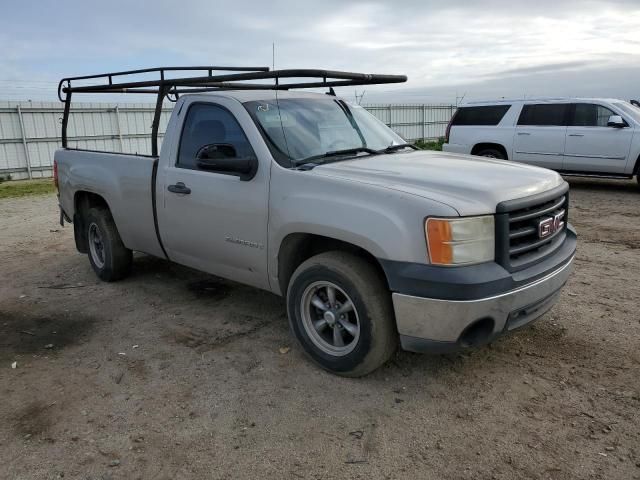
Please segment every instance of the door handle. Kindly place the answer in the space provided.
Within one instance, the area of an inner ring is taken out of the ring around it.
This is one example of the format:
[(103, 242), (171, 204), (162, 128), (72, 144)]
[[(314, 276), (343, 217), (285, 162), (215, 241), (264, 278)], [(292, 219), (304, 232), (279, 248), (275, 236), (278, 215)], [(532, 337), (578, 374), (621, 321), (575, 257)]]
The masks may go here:
[(574, 137), (584, 137), (584, 134), (570, 134), (567, 136)]
[(528, 132), (519, 132), (516, 134), (524, 136), (528, 136), (531, 134)]
[(189, 194), (191, 193), (191, 189), (186, 186), (181, 182), (179, 182), (173, 185), (169, 185), (167, 189), (170, 192), (178, 194)]

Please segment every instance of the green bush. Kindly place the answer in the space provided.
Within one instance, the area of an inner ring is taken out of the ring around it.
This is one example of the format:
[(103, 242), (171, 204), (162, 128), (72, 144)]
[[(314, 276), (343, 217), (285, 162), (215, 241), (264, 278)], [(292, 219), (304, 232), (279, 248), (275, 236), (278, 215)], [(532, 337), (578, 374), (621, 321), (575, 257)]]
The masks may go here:
[(414, 142), (414, 145), (419, 148), (425, 150), (429, 150), (442, 151), (442, 147), (445, 141), (444, 137), (440, 137), (435, 141), (429, 141), (422, 139), (420, 139)]
[(21, 197), (29, 195), (35, 195), (50, 194), (56, 191), (52, 178), (44, 178), (46, 179), (24, 180), (0, 183), (0, 199), (15, 197)]

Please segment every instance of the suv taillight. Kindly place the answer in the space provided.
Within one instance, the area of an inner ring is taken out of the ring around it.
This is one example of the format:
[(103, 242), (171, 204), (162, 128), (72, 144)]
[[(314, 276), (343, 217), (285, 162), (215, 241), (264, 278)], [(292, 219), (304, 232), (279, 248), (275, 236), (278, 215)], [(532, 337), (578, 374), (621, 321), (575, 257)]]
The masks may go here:
[(58, 181), (58, 169), (56, 160), (54, 158), (53, 167), (53, 181), (55, 186), (57, 190), (59, 190)]

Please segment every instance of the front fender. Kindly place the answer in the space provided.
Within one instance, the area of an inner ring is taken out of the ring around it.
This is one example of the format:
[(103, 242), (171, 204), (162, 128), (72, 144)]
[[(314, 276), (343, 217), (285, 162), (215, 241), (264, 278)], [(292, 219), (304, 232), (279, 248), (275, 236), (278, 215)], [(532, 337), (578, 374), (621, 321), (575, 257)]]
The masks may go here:
[(269, 269), (272, 286), (277, 284), (278, 252), (283, 241), (289, 234), (300, 233), (315, 234), (349, 243), (365, 250), (376, 258), (408, 262), (427, 263), (427, 253), (424, 232), (424, 218), (431, 215), (442, 216), (458, 216), (457, 212), (452, 208), (441, 203), (411, 194), (346, 179), (316, 175), (311, 171), (288, 170), (274, 166), (271, 183), (269, 228)]

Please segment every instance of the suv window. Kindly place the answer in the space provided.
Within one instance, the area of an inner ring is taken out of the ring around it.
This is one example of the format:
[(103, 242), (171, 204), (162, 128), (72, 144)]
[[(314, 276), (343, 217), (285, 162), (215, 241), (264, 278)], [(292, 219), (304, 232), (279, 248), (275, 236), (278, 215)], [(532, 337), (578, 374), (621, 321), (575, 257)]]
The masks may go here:
[(463, 107), (458, 109), (452, 121), (452, 126), (467, 125), (497, 125), (502, 119), (511, 106), (512, 105), (497, 105), (493, 106)]
[(565, 117), (568, 104), (527, 104), (529, 105), (524, 105), (518, 121), (518, 125), (537, 126), (565, 126)]
[(177, 166), (181, 168), (192, 169), (197, 169), (197, 153), (204, 146), (214, 144), (226, 144), (235, 147), (237, 159), (244, 159), (255, 156), (252, 148), (240, 125), (231, 113), (224, 108), (216, 105), (200, 103), (196, 103), (189, 108), (184, 124), (178, 153)]
[(579, 104), (575, 104), (575, 110), (570, 126), (606, 127), (607, 127), (609, 117), (616, 114), (609, 109), (600, 105), (594, 104), (581, 103)]

